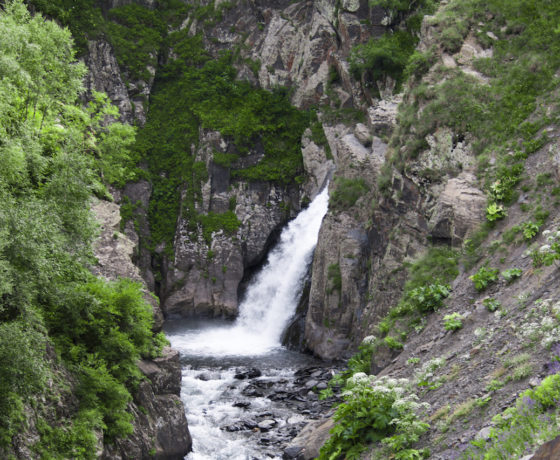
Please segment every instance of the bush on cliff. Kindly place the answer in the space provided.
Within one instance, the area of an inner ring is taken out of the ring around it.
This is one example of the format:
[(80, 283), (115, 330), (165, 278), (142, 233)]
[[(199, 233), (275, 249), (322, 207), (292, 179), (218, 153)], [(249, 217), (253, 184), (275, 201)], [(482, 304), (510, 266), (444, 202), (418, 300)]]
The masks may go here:
[[(131, 415), (126, 412), (131, 393), (141, 377), (135, 363), (139, 358), (156, 354), (162, 340), (151, 333), (151, 307), (145, 303), (139, 285), (123, 280), (110, 284), (92, 276), (87, 269), (95, 263), (90, 247), (97, 228), (88, 211), (92, 193), (107, 193), (100, 177), (104, 174), (121, 181), (119, 170), (113, 167), (129, 158), (127, 147), (133, 134), (132, 128), (117, 124), (107, 129), (100, 123), (111, 111), (107, 98), (99, 94), (87, 108), (80, 101), (85, 67), (75, 60), (70, 32), (38, 15), (31, 16), (21, 0), (6, 2), (0, 13), (0, 212), (0, 456), (25, 426), (26, 418), (33, 417), (39, 438), (30, 448), (37, 457), (62, 458), (91, 458), (95, 456), (98, 433), (103, 433), (105, 443), (131, 432)], [(110, 145), (102, 145), (110, 137)]]

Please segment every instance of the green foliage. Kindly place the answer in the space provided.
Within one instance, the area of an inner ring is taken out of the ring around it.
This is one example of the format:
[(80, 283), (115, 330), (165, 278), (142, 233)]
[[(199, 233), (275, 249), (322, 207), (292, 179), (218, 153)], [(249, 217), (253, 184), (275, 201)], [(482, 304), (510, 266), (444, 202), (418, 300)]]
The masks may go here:
[(474, 274), (469, 277), (473, 282), (476, 290), (479, 291), (483, 291), (491, 284), (498, 280), (498, 276), (499, 270), (494, 268), (489, 269), (483, 266)]
[(101, 9), (93, 4), (95, 3), (90, 0), (28, 0), (28, 3), (34, 6), (41, 12), (49, 17), (57, 20), (64, 26), (69, 28), (76, 43), (76, 47), (80, 54), (85, 54), (87, 50), (87, 40), (96, 38), (102, 31), (104, 27), (104, 20), (102, 16)]
[(518, 397), (514, 405), (493, 418), (494, 427), (490, 432), (489, 439), (476, 440), (471, 442), (471, 447), (464, 452), (461, 458), (465, 459), (477, 459), (496, 460), (506, 458), (518, 458), (524, 455), (528, 449), (532, 451), (539, 445), (552, 439), (560, 433), (557, 423), (551, 423), (558, 415), (558, 409), (557, 402), (560, 397), (560, 374), (547, 376), (537, 388), (527, 390)]
[[(70, 33), (38, 14), (31, 17), (20, 0), (6, 2), (0, 14), (0, 151), (2, 158), (0, 169), (0, 411), (0, 445), (9, 444), (14, 433), (22, 429), (25, 407), (36, 423), (39, 439), (31, 448), (38, 458), (92, 458), (98, 446), (95, 431), (101, 432), (107, 442), (130, 433), (132, 416), (126, 412), (131, 393), (141, 376), (136, 364), (140, 357), (154, 355), (162, 345), (161, 337), (152, 337), (152, 309), (143, 299), (140, 286), (126, 280), (110, 283), (94, 278), (87, 269), (95, 263), (90, 250), (96, 228), (89, 211), (92, 194), (104, 192), (103, 176), (112, 182), (126, 181), (130, 172), (128, 147), (134, 134), (134, 129), (118, 124), (105, 128), (105, 120), (117, 114), (104, 95), (94, 93), (92, 103), (84, 108), (80, 100), (85, 67), (75, 61)], [(51, 415), (47, 420), (48, 404), (36, 404), (65, 393), (61, 380), (68, 381), (76, 395), (69, 408), (56, 416), (56, 428)]]
[(501, 303), (497, 300), (493, 298), (485, 298), (482, 303), (489, 310), (487, 311), (493, 312), (501, 308)]
[(398, 30), (392, 33), (386, 33), (380, 38), (376, 39), (372, 38), (365, 44), (356, 45), (352, 50), (350, 57), (350, 70), (356, 79), (360, 79), (364, 82), (366, 86), (374, 86), (379, 81), (389, 77), (395, 79), (399, 84), (402, 83), (402, 78), (403, 72), (414, 50), (417, 40), (414, 36), (407, 32)]
[(353, 206), (360, 197), (367, 193), (369, 189), (365, 180), (361, 178), (355, 179), (349, 179), (341, 177), (337, 177), (334, 182), (335, 187), (329, 199), (329, 204), (332, 209), (345, 210)]
[(533, 262), (533, 266), (538, 267), (543, 266), (541, 265), (550, 266), (560, 259), (560, 232), (558, 231), (552, 232), (546, 229), (542, 234), (547, 237), (547, 243), (532, 251), (531, 255)]
[(107, 23), (107, 31), (111, 42), (114, 48), (119, 64), (128, 70), (132, 78), (148, 81), (151, 76), (147, 68), (149, 66), (156, 67), (158, 55), (166, 33), (166, 26), (157, 10), (150, 9), (136, 4), (129, 4), (109, 10), (108, 19), (112, 20)]
[(532, 239), (537, 235), (540, 228), (540, 226), (532, 221), (530, 221), (522, 223), (522, 228), (523, 236), (526, 241), (530, 241)]
[(416, 288), (430, 284), (446, 284), (455, 279), (459, 272), (458, 267), (458, 259), (459, 255), (458, 251), (445, 247), (431, 247), (425, 254), (416, 261), (408, 266), (409, 277), (405, 287), (405, 292), (409, 292)]
[(505, 279), (508, 284), (511, 283), (522, 276), (522, 270), (518, 268), (509, 268), (511, 269), (507, 269), (501, 273), (502, 277)]
[(415, 288), (407, 294), (406, 299), (417, 311), (424, 312), (436, 311), (444, 305), (443, 302), (450, 294), (450, 285), (430, 284), (431, 285)]
[(320, 451), (319, 459), (336, 459), (342, 456), (348, 459), (358, 459), (369, 443), (381, 441), (388, 454), (395, 458), (404, 458), (412, 453), (411, 447), (428, 428), (427, 424), (420, 421), (420, 414), (427, 409), (427, 405), (418, 403), (417, 397), (412, 391), (407, 381), (382, 377), (378, 379), (358, 372), (347, 381), (343, 395), (345, 401), (337, 407), (334, 417), (335, 424), (330, 437)]
[(431, 0), (410, 1), (406, 0), (370, 0), (370, 7), (378, 6), (386, 10), (388, 16), (391, 20), (390, 31), (379, 38), (372, 38), (365, 44), (359, 44), (352, 48), (350, 58), (350, 71), (356, 79), (360, 79), (366, 88), (377, 87), (377, 82), (382, 81), (388, 76), (397, 81), (397, 91), (403, 82), (403, 78), (412, 75), (419, 76), (428, 69), (431, 58), (414, 52), (418, 39), (417, 35), (424, 15), (429, 14), (435, 9), (435, 3)]
[(212, 240), (212, 234), (220, 230), (224, 230), (225, 233), (232, 235), (237, 231), (241, 223), (233, 211), (231, 210), (222, 213), (215, 213), (211, 212), (205, 215), (199, 215), (199, 222), (201, 223), (203, 230), (203, 235), (207, 243), (210, 244)]
[(445, 330), (450, 331), (455, 331), (461, 329), (463, 325), (462, 322), (462, 315), (458, 313), (451, 313), (453, 314), (445, 315), (443, 319), (444, 325)]
[[(548, 142), (542, 130), (558, 112), (547, 112), (542, 108), (553, 106), (558, 98), (554, 91), (558, 84), (557, 70), (560, 65), (560, 46), (550, 39), (558, 24), (553, 18), (560, 14), (560, 5), (543, 0), (537, 0), (529, 5), (521, 0), (508, 1), (500, 0), (471, 0), (466, 2), (452, 1), (439, 9), (438, 14), (427, 20), (439, 36), (437, 42), (448, 52), (456, 52), (469, 30), (477, 30), (478, 39), (493, 50), (493, 56), (475, 61), (475, 68), (488, 79), (485, 84), (457, 69), (439, 68), (434, 70), (433, 80), (441, 82), (435, 86), (421, 85), (411, 88), (400, 108), (398, 129), (391, 142), (397, 152), (392, 162), (402, 170), (407, 159), (416, 157), (426, 146), (425, 137), (443, 127), (448, 127), (458, 136), (470, 136), (476, 154), (480, 154), (480, 172), (485, 174), (489, 201), (488, 220), (493, 222), (505, 216), (505, 207), (515, 200), (514, 186), (520, 181), (525, 159)], [(536, 179), (540, 186), (546, 186), (549, 182), (544, 175)], [(486, 32), (492, 32), (499, 39), (491, 40)], [(487, 162), (494, 157), (493, 166)]]
[[(231, 169), (231, 177), (253, 181), (265, 180), (286, 183), (298, 181), (303, 170), (301, 151), (301, 138), (308, 122), (308, 115), (291, 106), (287, 91), (278, 89), (271, 92), (252, 87), (248, 82), (237, 80), (233, 54), (227, 52), (215, 61), (204, 50), (201, 36), (189, 36), (186, 29), (170, 33), (168, 39), (176, 55), (159, 71), (154, 92), (151, 99), (147, 123), (138, 133), (136, 148), (139, 157), (147, 164), (153, 188), (153, 194), (148, 212), (152, 239), (150, 248), (164, 241), (171, 250), (178, 211), (189, 221), (189, 231), (196, 236), (199, 223), (206, 239), (223, 224), (222, 228), (230, 233), (236, 231), (237, 221), (229, 212), (222, 215), (198, 215), (197, 206), (202, 200), (201, 185), (208, 177), (204, 164), (195, 162), (193, 156), (185, 154), (198, 144), (200, 129), (218, 130), (234, 146), (234, 151), (214, 152), (214, 163)], [(237, 167), (239, 158), (256, 152), (263, 155), (259, 162), (242, 168)]]
[(384, 341), (385, 345), (391, 349), (396, 350), (402, 350), (404, 346), (403, 343), (394, 337), (390, 335), (387, 335), (384, 339)]
[(24, 418), (23, 411), (23, 404), (28, 402), (29, 398), (43, 392), (47, 379), (50, 375), (50, 370), (45, 360), (45, 352), (46, 338), (42, 333), (19, 321), (0, 323), (0, 447), (9, 444), (13, 435), (20, 431)]

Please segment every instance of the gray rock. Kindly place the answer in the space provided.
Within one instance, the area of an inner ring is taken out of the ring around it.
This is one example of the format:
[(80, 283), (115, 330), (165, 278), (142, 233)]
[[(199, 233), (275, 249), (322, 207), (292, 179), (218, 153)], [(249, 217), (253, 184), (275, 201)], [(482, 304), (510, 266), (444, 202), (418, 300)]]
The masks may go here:
[(355, 136), (359, 141), (362, 145), (367, 146), (371, 144), (372, 138), (371, 133), (367, 126), (361, 123), (357, 123), (354, 129), (354, 134)]
[(360, 1), (358, 0), (343, 0), (342, 3), (342, 7), (347, 11), (351, 12), (355, 12), (359, 10), (360, 6)]
[(492, 427), (483, 427), (475, 436), (475, 440), (486, 440), (490, 439), (490, 436)]
[(270, 430), (272, 428), (277, 425), (277, 421), (272, 419), (267, 419), (258, 423), (257, 425), (260, 430), (265, 432)]

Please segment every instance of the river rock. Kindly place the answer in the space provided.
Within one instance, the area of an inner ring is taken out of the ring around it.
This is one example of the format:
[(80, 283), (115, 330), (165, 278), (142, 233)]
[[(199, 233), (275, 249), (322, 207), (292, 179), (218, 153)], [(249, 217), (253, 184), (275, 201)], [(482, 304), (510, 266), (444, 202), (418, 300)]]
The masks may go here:
[(322, 420), (311, 422), (294, 438), (286, 448), (284, 452), (288, 449), (292, 452), (299, 450), (298, 459), (309, 460), (313, 459), (319, 456), (319, 450), (329, 437), (330, 431), (334, 426), (334, 422), (331, 418), (326, 421)]
[(268, 431), (273, 427), (277, 425), (277, 421), (272, 419), (267, 419), (258, 423), (257, 425), (260, 430), (265, 432)]
[(245, 371), (239, 372), (235, 374), (234, 378), (240, 380), (247, 379), (251, 379), (259, 377), (263, 374), (262, 373), (259, 369), (255, 368), (252, 368)]

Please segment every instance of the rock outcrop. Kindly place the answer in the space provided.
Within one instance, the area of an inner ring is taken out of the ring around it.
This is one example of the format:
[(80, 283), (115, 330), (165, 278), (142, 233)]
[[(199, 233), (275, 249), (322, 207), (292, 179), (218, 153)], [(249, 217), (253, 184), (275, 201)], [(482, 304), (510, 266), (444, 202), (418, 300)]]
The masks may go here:
[[(133, 433), (125, 439), (119, 439), (113, 444), (105, 446), (101, 457), (108, 460), (127, 459), (143, 459), (154, 458), (164, 460), (182, 459), (191, 449), (191, 441), (183, 404), (180, 398), (181, 369), (178, 352), (170, 348), (164, 348), (162, 356), (151, 360), (141, 360), (138, 366), (147, 379), (141, 382), (128, 409), (134, 416)], [(101, 227), (101, 233), (93, 249), (99, 263), (93, 269), (94, 273), (109, 280), (126, 277), (142, 283), (138, 268), (132, 263), (131, 256), (136, 244), (119, 230), (120, 216), (118, 205), (107, 201), (96, 201), (91, 208)], [(146, 290), (146, 299), (150, 300), (154, 310), (154, 330), (161, 330), (163, 319), (159, 305)]]

